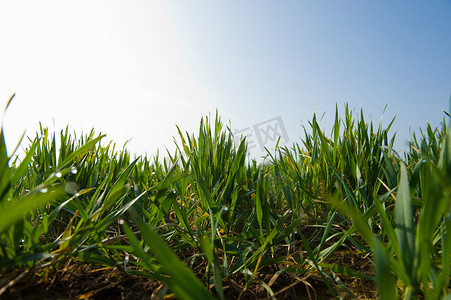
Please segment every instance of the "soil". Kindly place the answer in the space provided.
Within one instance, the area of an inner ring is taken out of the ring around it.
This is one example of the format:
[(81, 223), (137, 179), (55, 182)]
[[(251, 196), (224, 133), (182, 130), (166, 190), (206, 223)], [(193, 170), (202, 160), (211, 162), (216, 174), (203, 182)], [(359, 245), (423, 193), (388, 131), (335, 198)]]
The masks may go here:
[[(44, 272), (27, 273), (22, 276), (18, 274), (4, 274), (2, 286), (6, 277), (14, 277), (13, 284), (0, 295), (0, 299), (106, 299), (177, 299), (168, 294), (162, 298), (158, 294), (164, 290), (164, 285), (157, 281), (141, 276), (130, 276), (116, 269), (91, 265), (72, 263), (56, 270), (48, 269)], [(280, 277), (276, 279), (271, 287), (275, 294), (275, 298), (284, 300), (291, 299), (334, 299), (333, 295), (329, 292), (326, 285), (319, 279), (312, 277), (294, 279), (292, 276), (282, 273)], [(235, 299), (239, 300), (250, 299), (271, 299), (262, 285), (254, 284), (247, 289), (239, 282), (231, 279), (223, 283), (225, 299)], [(357, 279), (342, 277), (345, 283), (359, 299), (376, 299), (376, 294), (373, 282)], [(269, 283), (273, 275), (261, 276), (262, 281)], [(336, 256), (336, 262), (347, 259)], [(210, 291), (214, 294), (213, 286)]]

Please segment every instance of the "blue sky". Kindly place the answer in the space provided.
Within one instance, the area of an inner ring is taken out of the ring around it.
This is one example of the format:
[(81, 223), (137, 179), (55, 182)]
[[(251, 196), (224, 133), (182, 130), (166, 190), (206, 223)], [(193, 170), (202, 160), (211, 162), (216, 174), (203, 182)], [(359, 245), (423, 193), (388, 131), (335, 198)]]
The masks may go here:
[[(3, 46), (0, 50), (0, 103), (5, 103), (13, 92), (18, 94), (3, 120), (8, 145), (15, 143), (25, 129), (29, 135), (34, 135), (39, 121), (56, 131), (70, 123), (72, 130), (90, 131), (91, 127), (106, 134), (120, 145), (129, 139), (128, 148), (138, 154), (153, 154), (157, 149), (172, 148), (173, 138), (177, 133), (175, 125), (194, 133), (201, 117), (218, 110), (224, 121), (231, 121), (233, 129), (243, 130), (279, 117), (285, 128), (289, 143), (299, 142), (303, 125), (307, 125), (314, 111), (321, 115), (325, 112), (322, 123), (326, 130), (330, 128), (336, 102), (343, 113), (345, 101), (358, 111), (363, 107), (364, 113), (378, 123), (385, 107), (384, 121), (388, 122), (396, 115), (393, 133), (397, 131), (397, 149), (403, 149), (410, 129), (417, 130), (428, 122), (437, 127), (444, 117), (443, 110), (448, 110), (451, 86), (451, 1), (252, 1), (165, 1), (80, 1), (75, 4), (52, 1), (0, 4), (0, 36)], [(258, 146), (252, 149), (253, 156), (262, 155)]]

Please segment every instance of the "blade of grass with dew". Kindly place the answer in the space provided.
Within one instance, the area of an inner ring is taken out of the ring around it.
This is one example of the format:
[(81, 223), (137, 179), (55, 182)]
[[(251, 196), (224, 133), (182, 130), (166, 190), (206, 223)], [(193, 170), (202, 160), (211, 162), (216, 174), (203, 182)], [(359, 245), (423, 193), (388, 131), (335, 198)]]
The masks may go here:
[(44, 204), (55, 202), (59, 199), (64, 195), (64, 191), (60, 188), (42, 187), (25, 197), (16, 202), (11, 201), (11, 203), (2, 203), (0, 209), (0, 233), (2, 233), (9, 229), (9, 227), (21, 221), (31, 210), (41, 208), (46, 205)]

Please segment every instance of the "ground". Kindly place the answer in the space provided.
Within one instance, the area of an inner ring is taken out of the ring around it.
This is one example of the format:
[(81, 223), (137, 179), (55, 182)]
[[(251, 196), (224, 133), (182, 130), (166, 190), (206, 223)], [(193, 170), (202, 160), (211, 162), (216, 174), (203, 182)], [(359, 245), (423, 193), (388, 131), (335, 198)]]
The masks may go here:
[[(27, 272), (2, 294), (1, 299), (161, 299), (158, 295), (165, 287), (157, 281), (140, 276), (129, 276), (116, 269), (76, 263), (70, 263), (57, 270), (48, 269), (44, 272)], [(333, 299), (325, 284), (313, 277), (305, 278), (297, 281), (287, 275), (281, 275), (271, 287), (274, 291), (277, 299)], [(251, 286), (248, 290), (240, 289), (241, 283), (232, 280), (224, 283), (225, 299), (270, 299), (265, 289), (260, 285)], [(373, 282), (349, 278), (343, 278), (346, 284), (359, 299), (376, 299), (376, 294)], [(20, 274), (14, 273), (2, 274), (2, 287), (7, 279), (17, 279)], [(271, 278), (268, 274), (267, 278), (262, 278), (265, 282), (269, 282)], [(167, 296), (163, 299), (176, 299)]]

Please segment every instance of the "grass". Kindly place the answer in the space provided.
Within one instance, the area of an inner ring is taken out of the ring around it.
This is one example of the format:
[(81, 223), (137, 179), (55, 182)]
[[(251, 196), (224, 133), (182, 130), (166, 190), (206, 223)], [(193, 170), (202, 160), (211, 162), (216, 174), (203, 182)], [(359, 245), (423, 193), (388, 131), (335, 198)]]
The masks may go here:
[[(303, 139), (289, 147), (276, 147), (260, 165), (248, 158), (246, 139), (235, 146), (231, 132), (218, 117), (201, 119), (198, 135), (183, 132), (180, 128), (176, 151), (165, 158), (131, 157), (126, 149), (116, 150), (115, 145), (100, 143), (104, 136), (92, 132), (80, 136), (65, 129), (57, 135), (43, 128), (29, 142), (23, 158), (7, 154), (2, 130), (0, 143), (0, 298), (32, 298), (32, 291), (40, 291), (40, 296), (81, 299), (147, 297), (188, 299), (273, 298), (351, 298), (360, 297), (390, 299), (450, 299), (451, 211), (451, 137), (445, 119), (442, 127), (434, 129), (428, 123), (425, 131), (412, 135), (410, 150), (401, 157), (392, 150), (395, 139), (389, 132), (394, 119), (386, 127), (373, 125), (372, 120), (365, 120), (363, 110), (358, 115), (346, 105), (342, 118), (337, 105), (334, 124), (329, 137), (320, 127), (314, 114)], [(124, 284), (134, 277), (134, 284)]]

